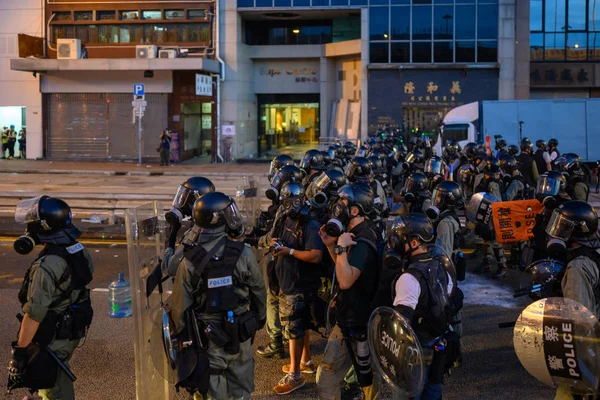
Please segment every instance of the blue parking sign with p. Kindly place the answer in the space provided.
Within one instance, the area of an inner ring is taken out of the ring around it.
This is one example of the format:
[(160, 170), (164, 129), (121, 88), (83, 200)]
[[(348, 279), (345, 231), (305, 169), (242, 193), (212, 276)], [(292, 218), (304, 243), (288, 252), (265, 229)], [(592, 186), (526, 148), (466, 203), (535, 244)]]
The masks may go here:
[(144, 96), (145, 92), (145, 89), (144, 84), (134, 84), (134, 89), (133, 91), (135, 96)]

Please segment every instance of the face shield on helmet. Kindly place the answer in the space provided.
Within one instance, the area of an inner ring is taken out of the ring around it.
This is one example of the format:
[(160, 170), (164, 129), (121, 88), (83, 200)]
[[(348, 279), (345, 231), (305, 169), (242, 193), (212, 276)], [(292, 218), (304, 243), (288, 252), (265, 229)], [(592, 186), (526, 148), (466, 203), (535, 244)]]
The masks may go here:
[(269, 182), (273, 178), (278, 171), (280, 169), (275, 166), (276, 163), (274, 159), (273, 161), (271, 161), (269, 170), (268, 175)]
[(197, 192), (191, 190), (183, 185), (179, 185), (178, 189), (172, 204), (174, 208), (179, 209), (183, 208), (187, 204), (190, 199), (190, 196), (194, 196), (194, 202), (199, 197)]
[(344, 169), (344, 174), (348, 177), (352, 177), (356, 171), (357, 170), (357, 166), (353, 163), (352, 162), (348, 163)]
[(548, 223), (545, 230), (548, 235), (553, 238), (562, 240), (562, 241), (566, 242), (570, 239), (573, 232), (576, 226), (574, 222), (565, 217), (558, 209), (555, 209), (552, 214)]
[(442, 160), (438, 158), (430, 158), (426, 163), (425, 165), (424, 172), (433, 175), (443, 175), (445, 171), (444, 172), (444, 168)]
[(23, 200), (18, 203), (15, 210), (15, 221), (18, 223), (26, 223), (35, 222), (40, 220), (39, 211), (39, 207), (42, 200), (48, 196), (39, 196), (34, 198), (30, 199)]
[(236, 203), (232, 200), (230, 205), (222, 211), (222, 215), (231, 236), (237, 237), (241, 236), (244, 232), (243, 218), (238, 208)]
[(557, 196), (560, 191), (561, 182), (558, 180), (548, 176), (549, 175), (543, 174), (545, 175), (541, 175), (537, 184), (536, 192), (538, 195), (551, 196)]
[(304, 155), (300, 163), (299, 168), (305, 170), (310, 168), (311, 162), (312, 157), (311, 156), (306, 154), (307, 155)]
[(330, 149), (327, 151), (332, 161), (336, 158), (336, 150), (334, 149)]
[(317, 190), (320, 191), (325, 191), (332, 181), (329, 177), (326, 172), (323, 172), (313, 181)]

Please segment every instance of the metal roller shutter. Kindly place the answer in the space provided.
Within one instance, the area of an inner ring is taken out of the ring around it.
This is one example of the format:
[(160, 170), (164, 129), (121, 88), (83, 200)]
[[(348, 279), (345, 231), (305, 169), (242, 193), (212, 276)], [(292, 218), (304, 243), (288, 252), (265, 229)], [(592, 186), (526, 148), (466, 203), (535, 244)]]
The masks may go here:
[[(133, 160), (138, 159), (138, 123), (132, 124), (132, 94), (119, 93), (101, 94), (61, 94), (48, 95), (49, 124), (48, 141), (48, 158), (57, 160), (66, 159)], [(158, 158), (156, 150), (160, 133), (168, 124), (168, 95), (159, 93), (146, 94), (147, 106), (143, 120), (143, 159)]]

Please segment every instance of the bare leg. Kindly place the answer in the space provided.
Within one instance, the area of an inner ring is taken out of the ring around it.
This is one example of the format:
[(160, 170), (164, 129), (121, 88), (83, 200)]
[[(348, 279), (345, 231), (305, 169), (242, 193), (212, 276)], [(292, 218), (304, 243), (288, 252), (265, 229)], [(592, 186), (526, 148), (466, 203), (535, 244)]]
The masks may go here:
[(307, 363), (312, 359), (310, 347), (310, 331), (305, 331), (302, 356), (301, 361), (306, 364)]
[(290, 355), (290, 367), (289, 374), (296, 376), (300, 374), (300, 363), (304, 347), (304, 338), (300, 339), (289, 339)]

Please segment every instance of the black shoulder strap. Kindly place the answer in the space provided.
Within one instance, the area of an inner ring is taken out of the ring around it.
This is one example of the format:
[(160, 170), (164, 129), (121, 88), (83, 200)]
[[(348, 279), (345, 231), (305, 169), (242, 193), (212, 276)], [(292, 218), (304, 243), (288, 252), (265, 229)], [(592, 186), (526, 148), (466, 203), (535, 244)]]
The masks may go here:
[(363, 242), (367, 244), (370, 247), (377, 253), (378, 253), (378, 249), (376, 243), (369, 239), (365, 238), (355, 238), (355, 240), (358, 244), (358, 242)]
[(223, 246), (227, 241), (227, 237), (223, 237), (222, 239), (218, 241), (210, 251), (206, 252), (201, 245), (197, 245), (191, 248), (184, 251), (185, 256), (184, 257), (192, 263), (194, 267), (194, 274), (200, 276), (203, 272), (205, 268), (208, 263), (216, 254)]
[(230, 265), (234, 267), (237, 263), (243, 251), (245, 246), (243, 242), (239, 242), (228, 240), (225, 246), (224, 259), (225, 265)]

